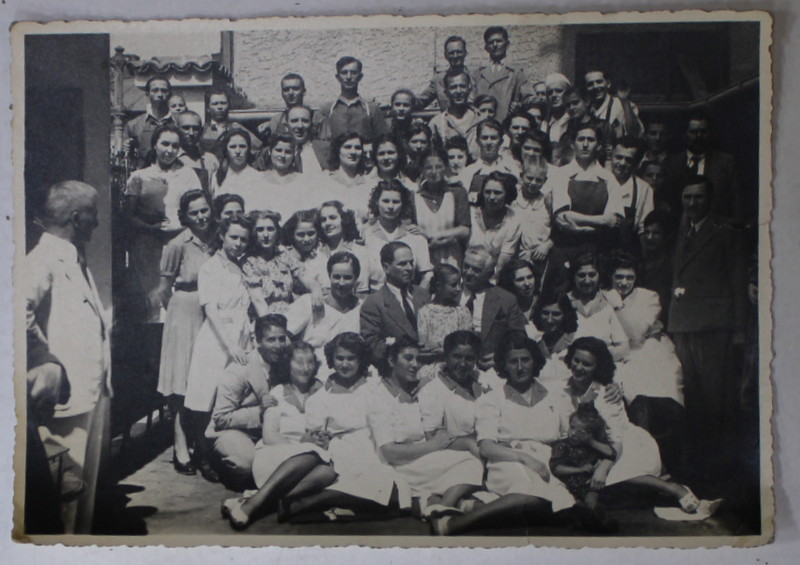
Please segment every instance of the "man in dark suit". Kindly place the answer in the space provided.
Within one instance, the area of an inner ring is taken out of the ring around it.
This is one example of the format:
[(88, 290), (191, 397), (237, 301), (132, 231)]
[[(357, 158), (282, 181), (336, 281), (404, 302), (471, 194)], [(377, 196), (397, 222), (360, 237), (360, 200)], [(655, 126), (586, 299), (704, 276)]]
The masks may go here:
[(690, 177), (697, 175), (702, 175), (710, 179), (714, 187), (715, 195), (711, 211), (718, 221), (735, 225), (740, 225), (746, 220), (743, 197), (736, 165), (732, 155), (715, 149), (711, 145), (711, 135), (710, 120), (706, 114), (697, 112), (690, 115), (686, 131), (687, 150), (668, 156), (664, 161), (665, 189), (666, 203), (675, 214), (681, 209), (681, 192)]
[(385, 362), (385, 353), (387, 346), (387, 338), (398, 338), (405, 336), (418, 342), (417, 321), (417, 314), (422, 306), (430, 302), (429, 291), (413, 285), (415, 270), (413, 255), (410, 247), (403, 242), (393, 241), (383, 246), (380, 253), (381, 264), (385, 272), (386, 282), (380, 290), (367, 298), (361, 308), (360, 316), (361, 334), (371, 349), (373, 361), (380, 370)]
[(481, 357), (478, 364), (482, 371), (493, 366), (493, 353), (500, 339), (511, 329), (525, 330), (525, 318), (514, 295), (491, 284), (490, 280), (494, 271), (494, 264), (490, 251), (482, 246), (474, 246), (467, 249), (462, 268), (464, 289), (460, 303), (469, 309), (473, 316), (473, 330), (480, 335), (482, 344)]
[(720, 222), (711, 214), (715, 187), (708, 177), (695, 176), (689, 178), (682, 192), (683, 216), (676, 244), (673, 277), (673, 299), (670, 306), (669, 326), (683, 370), (687, 427), (693, 443), (690, 447), (691, 463), (697, 471), (706, 474), (700, 477), (712, 482), (731, 460), (737, 445), (734, 431), (737, 426), (736, 395), (740, 373), (733, 362), (735, 346), (742, 343), (746, 303), (746, 290), (743, 261), (737, 232), (728, 225)]

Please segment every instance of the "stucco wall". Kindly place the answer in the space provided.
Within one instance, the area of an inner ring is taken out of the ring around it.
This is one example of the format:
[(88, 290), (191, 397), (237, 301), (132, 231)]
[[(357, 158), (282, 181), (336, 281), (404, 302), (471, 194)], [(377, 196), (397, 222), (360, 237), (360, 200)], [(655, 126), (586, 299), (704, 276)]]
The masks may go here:
[[(233, 32), (233, 79), (253, 103), (262, 108), (281, 107), (283, 103), (279, 91), (279, 79), (288, 72), (297, 72), (306, 79), (307, 93), (306, 102), (314, 106), (332, 99), (340, 92), (334, 76), (336, 59), (347, 54), (357, 57), (364, 62), (364, 77), (360, 91), (366, 98), (388, 103), (393, 90), (405, 87), (419, 92), (427, 85), (434, 67), (443, 69), (447, 64), (443, 56), (443, 43), (451, 35), (460, 35), (467, 41), (468, 51), (467, 65), (473, 69), (489, 61), (483, 46), (483, 31), (482, 27), (316, 30), (263, 30), (248, 32)], [(531, 27), (509, 26), (511, 45), (506, 61), (511, 66), (523, 67), (531, 78), (539, 78), (555, 70), (571, 75), (573, 46), (570, 40), (571, 34), (562, 26)]]

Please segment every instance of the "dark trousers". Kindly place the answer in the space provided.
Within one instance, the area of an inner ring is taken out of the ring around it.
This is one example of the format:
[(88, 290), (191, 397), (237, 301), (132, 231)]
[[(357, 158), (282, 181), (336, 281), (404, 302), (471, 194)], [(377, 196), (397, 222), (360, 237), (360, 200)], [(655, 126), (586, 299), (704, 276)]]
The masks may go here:
[(28, 413), (26, 449), (25, 486), (25, 508), (24, 521), (26, 534), (55, 534), (64, 533), (64, 525), (61, 518), (60, 509), (61, 493), (57, 491), (43, 444), (41, 440), (36, 419), (33, 408), (29, 406)]
[(737, 432), (739, 413), (737, 400), (740, 368), (734, 366), (733, 331), (715, 330), (714, 331), (678, 332), (673, 335), (676, 351), (683, 368), (687, 431), (690, 443), (689, 458), (697, 478), (711, 483), (730, 472), (737, 450), (741, 448)]

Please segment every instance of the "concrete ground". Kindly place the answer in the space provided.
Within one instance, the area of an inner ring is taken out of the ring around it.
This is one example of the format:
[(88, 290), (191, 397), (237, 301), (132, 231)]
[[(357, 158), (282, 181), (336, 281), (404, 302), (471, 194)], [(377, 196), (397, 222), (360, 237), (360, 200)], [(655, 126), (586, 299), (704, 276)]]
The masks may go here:
[[(117, 535), (198, 536), (185, 543), (203, 543), (203, 536), (232, 535), (242, 536), (242, 544), (248, 544), (246, 536), (271, 535), (299, 535), (314, 536), (363, 535), (367, 544), (371, 536), (381, 535), (404, 536), (429, 536), (429, 525), (408, 516), (350, 523), (278, 524), (274, 514), (259, 519), (244, 532), (234, 532), (220, 514), (220, 505), (223, 500), (237, 495), (220, 484), (209, 483), (200, 476), (184, 476), (176, 474), (171, 464), (170, 423), (156, 423), (147, 431), (141, 422), (134, 426), (132, 437), (124, 447), (117, 438), (114, 445), (113, 486), (103, 495), (101, 519), (96, 533)], [(728, 497), (715, 516), (703, 522), (672, 522), (659, 519), (652, 512), (653, 500), (634, 507), (609, 509), (608, 515), (619, 522), (618, 536), (726, 536), (753, 533), (758, 524), (757, 506), (742, 499), (747, 489), (737, 488), (738, 495)], [(584, 532), (572, 532), (550, 526), (517, 527), (499, 526), (470, 534), (474, 535), (513, 536), (544, 536), (589, 535)]]

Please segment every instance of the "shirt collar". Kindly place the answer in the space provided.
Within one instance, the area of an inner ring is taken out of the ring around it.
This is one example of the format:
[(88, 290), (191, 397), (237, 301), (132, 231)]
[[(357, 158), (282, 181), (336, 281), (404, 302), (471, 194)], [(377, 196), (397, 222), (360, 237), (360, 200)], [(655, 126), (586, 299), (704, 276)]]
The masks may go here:
[(366, 107), (366, 102), (360, 95), (355, 98), (351, 100), (346, 99), (340, 95), (337, 99), (337, 104), (341, 103), (342, 104), (348, 107), (351, 107), (360, 104)]
[[(531, 403), (527, 398), (516, 389), (508, 383), (505, 383), (503, 387), (504, 394), (507, 399), (517, 404), (529, 407), (533, 406), (536, 403)], [(544, 388), (535, 378), (533, 384), (531, 385), (532, 389), (540, 388)], [(532, 394), (531, 399), (537, 398), (535, 394)], [(541, 398), (537, 400), (537, 402), (542, 399)]]
[(443, 365), (438, 369), (438, 376), (442, 383), (450, 390), (459, 396), (468, 400), (476, 400), (484, 391), (483, 387), (478, 382), (478, 372), (473, 370), (471, 377), (471, 381), (467, 389), (448, 376)]
[[(289, 382), (283, 385), (283, 396), (286, 401), (294, 406), (302, 413), (304, 413), (304, 403), (301, 404), (300, 397), (301, 394), (295, 386)], [(308, 390), (307, 396), (310, 396), (323, 386), (322, 382), (315, 378)]]
[(707, 213), (707, 215), (697, 222), (693, 224), (692, 225), (690, 221), (690, 227), (693, 227), (695, 232), (699, 231), (702, 226), (708, 218), (709, 216)]
[(418, 402), (418, 393), (421, 389), (428, 381), (430, 379), (420, 379), (419, 383), (410, 394), (389, 378), (383, 378), (382, 382), (391, 395), (399, 400), (399, 402), (409, 404)]
[(337, 373), (333, 373), (328, 378), (324, 386), (325, 390), (332, 393), (345, 393), (354, 391), (364, 385), (367, 381), (365, 376), (358, 378), (352, 386), (348, 387), (344, 386), (339, 380), (339, 377)]
[(47, 232), (43, 232), (38, 243), (39, 246), (44, 246), (51, 249), (58, 258), (66, 262), (78, 262), (78, 252), (77, 248), (72, 242)]

